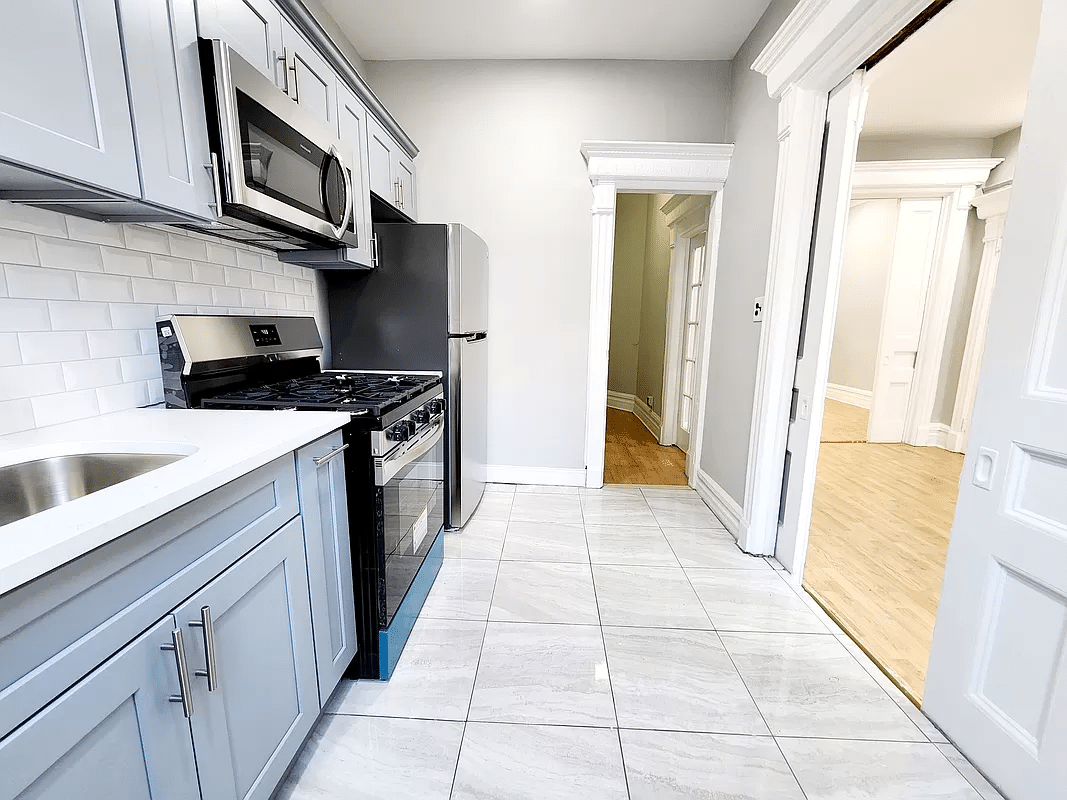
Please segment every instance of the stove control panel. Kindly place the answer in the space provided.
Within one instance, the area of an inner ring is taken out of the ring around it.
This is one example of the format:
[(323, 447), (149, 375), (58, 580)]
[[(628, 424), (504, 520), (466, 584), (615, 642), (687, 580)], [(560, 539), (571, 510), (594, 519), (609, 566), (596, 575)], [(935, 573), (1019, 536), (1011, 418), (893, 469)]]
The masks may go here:
[(445, 405), (443, 397), (438, 397), (427, 402), (411, 411), (404, 417), (394, 422), (382, 431), (371, 431), (373, 456), (383, 456), (399, 444), (420, 436), (426, 428), (441, 424), (441, 418)]
[(276, 324), (255, 324), (249, 326), (254, 343), (256, 347), (281, 346), (281, 341)]

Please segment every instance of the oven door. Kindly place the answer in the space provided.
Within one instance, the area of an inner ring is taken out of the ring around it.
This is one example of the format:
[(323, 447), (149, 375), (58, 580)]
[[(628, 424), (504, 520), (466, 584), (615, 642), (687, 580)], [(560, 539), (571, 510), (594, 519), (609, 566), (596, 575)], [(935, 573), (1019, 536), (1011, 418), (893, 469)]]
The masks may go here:
[(266, 221), (298, 234), (311, 234), (310, 241), (358, 245), (351, 224), (354, 201), (351, 172), (341, 156), (337, 135), (324, 127), (252, 66), (219, 40), (200, 40), (209, 107), (218, 113), (208, 117), (217, 120), (218, 129), (212, 132), (212, 147), (220, 156), (223, 214), (260, 222)]
[(380, 624), (383, 629), (389, 626), (433, 543), (444, 524), (444, 484), (443, 417), (439, 416), (415, 438), (403, 444), (384, 456), (374, 459), (375, 481), (380, 490), (381, 516), (384, 527), (384, 579), (379, 581)]

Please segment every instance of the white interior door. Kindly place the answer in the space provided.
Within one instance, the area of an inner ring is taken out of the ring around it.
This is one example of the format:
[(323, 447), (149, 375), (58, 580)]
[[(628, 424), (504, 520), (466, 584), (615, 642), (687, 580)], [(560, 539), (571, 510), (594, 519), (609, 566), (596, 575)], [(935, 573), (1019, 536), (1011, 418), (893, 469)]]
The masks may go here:
[(869, 423), (868, 439), (872, 442), (903, 442), (908, 410), (913, 385), (932, 266), (935, 258), (942, 203), (942, 199), (912, 199), (900, 201), (895, 248), (886, 291)]
[(1062, 91), (1062, 76), (1067, 73), (1067, 3), (1045, 2), (1012, 199), (1012, 213), (1006, 222), (1000, 276), (993, 293), (989, 329), (934, 636), (923, 708), (971, 760), (1013, 800), (1046, 800), (1067, 796), (1067, 138), (1067, 93)]
[[(698, 358), (700, 339), (700, 312), (702, 304), (707, 244), (707, 231), (690, 237), (687, 264), (685, 322), (683, 329), (683, 341), (679, 412), (677, 423), (677, 446), (688, 454), (692, 432), (695, 428), (697, 416)], [(689, 474), (690, 466), (687, 459), (685, 474)]]

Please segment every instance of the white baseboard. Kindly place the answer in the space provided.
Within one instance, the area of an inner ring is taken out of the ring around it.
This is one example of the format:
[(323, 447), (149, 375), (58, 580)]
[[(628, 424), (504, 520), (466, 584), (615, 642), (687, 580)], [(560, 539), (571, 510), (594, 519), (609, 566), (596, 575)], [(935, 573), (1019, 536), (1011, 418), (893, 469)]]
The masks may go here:
[(632, 394), (628, 394), (609, 390), (607, 396), (607, 407), (633, 413), (636, 397)]
[(735, 540), (740, 540), (747, 529), (747, 524), (742, 507), (718, 484), (704, 471), (698, 468), (695, 475), (694, 488), (701, 497), (709, 506)]
[(501, 465), (487, 465), (487, 481), (493, 483), (536, 485), (585, 486), (586, 482), (586, 472), (585, 468), (577, 469), (525, 466)]
[(873, 392), (831, 383), (827, 386), (826, 398), (830, 399), (866, 409), (870, 410), (872, 403)]
[(956, 450), (956, 444), (957, 435), (947, 424), (937, 423), (932, 423), (918, 427), (918, 440), (915, 444), (919, 446), (929, 446), (949, 450)]
[(658, 442), (661, 432), (661, 420), (660, 415), (653, 411), (644, 401), (639, 398), (634, 397), (633, 409), (633, 413), (652, 434)]
[(950, 431), (948, 435), (947, 448), (953, 452), (962, 453), (966, 453), (966, 435), (960, 431)]

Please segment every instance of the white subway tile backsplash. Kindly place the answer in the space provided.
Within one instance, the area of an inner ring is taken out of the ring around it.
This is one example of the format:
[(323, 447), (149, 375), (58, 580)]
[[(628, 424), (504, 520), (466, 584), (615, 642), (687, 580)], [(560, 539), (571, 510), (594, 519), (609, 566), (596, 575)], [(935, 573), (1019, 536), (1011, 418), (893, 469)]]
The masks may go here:
[(104, 270), (109, 273), (126, 275), (138, 277), (147, 277), (151, 275), (151, 263), (148, 255), (141, 252), (104, 247), (102, 251)]
[(162, 402), (163, 394), (155, 329), (156, 317), (170, 313), (224, 313), (241, 315), (308, 312), (317, 308), (315, 272), (293, 265), (282, 265), (269, 252), (178, 232), (135, 225), (112, 225), (0, 202), (0, 435), (95, 414)]
[(66, 227), (70, 239), (88, 243), (124, 248), (125, 244), (122, 225), (100, 222), (88, 219), (70, 216), (66, 218)]
[(67, 390), (77, 390), (109, 386), (123, 382), (119, 358), (97, 359), (64, 363), (63, 368), (64, 380)]
[(0, 402), (0, 436), (29, 429), (35, 426), (31, 403), (29, 399), (18, 399), (4, 402)]
[(138, 330), (113, 330), (111, 331), (91, 331), (87, 333), (90, 354), (93, 359), (97, 359), (124, 356), (132, 356), (141, 354), (139, 334)]
[(18, 333), (23, 364), (58, 363), (90, 358), (86, 332), (81, 331), (51, 332)]
[(38, 426), (52, 425), (97, 415), (100, 413), (95, 389), (34, 397), (31, 400), (35, 421)]
[(4, 229), (0, 228), (0, 262), (27, 265), (38, 265), (38, 256), (35, 235), (26, 232)]
[(102, 254), (99, 246), (71, 240), (46, 237), (37, 237), (37, 243), (40, 265), (44, 267), (50, 267), (91, 272), (103, 272)]
[(123, 383), (98, 389), (97, 397), (101, 414), (144, 406), (150, 403), (147, 383), (143, 381), (139, 381), (132, 383)]
[(112, 302), (133, 302), (132, 278), (121, 275), (78, 273), (77, 278), (79, 293), (81, 300)]
[(207, 256), (206, 260), (214, 264), (225, 266), (236, 266), (237, 262), (237, 252), (235, 248), (227, 245), (219, 244), (212, 242), (207, 242)]
[(42, 330), (50, 330), (50, 323), (47, 305), (46, 301), (10, 298), (0, 298), (0, 332), (16, 332)]
[(139, 303), (175, 303), (177, 299), (175, 285), (171, 281), (141, 278), (133, 278), (134, 299)]
[(52, 329), (56, 331), (81, 331), (110, 329), (112, 325), (108, 305), (101, 302), (69, 301), (48, 301)]
[(120, 361), (123, 382), (142, 381), (161, 378), (161, 366), (158, 354), (149, 354), (123, 357)]
[(5, 270), (8, 294), (14, 298), (41, 299), (78, 299), (78, 291), (75, 273), (65, 270), (7, 264)]
[(29, 365), (23, 364), (4, 368), (0, 374), (0, 401), (33, 397), (37, 395), (54, 393), (64, 391), (64, 385), (61, 364), (39, 364)]
[(192, 281), (192, 267), (190, 261), (154, 254), (151, 258), (153, 278), (175, 281)]
[(124, 225), (124, 234), (126, 247), (132, 250), (161, 254), (170, 254), (169, 234), (165, 232), (138, 225)]

